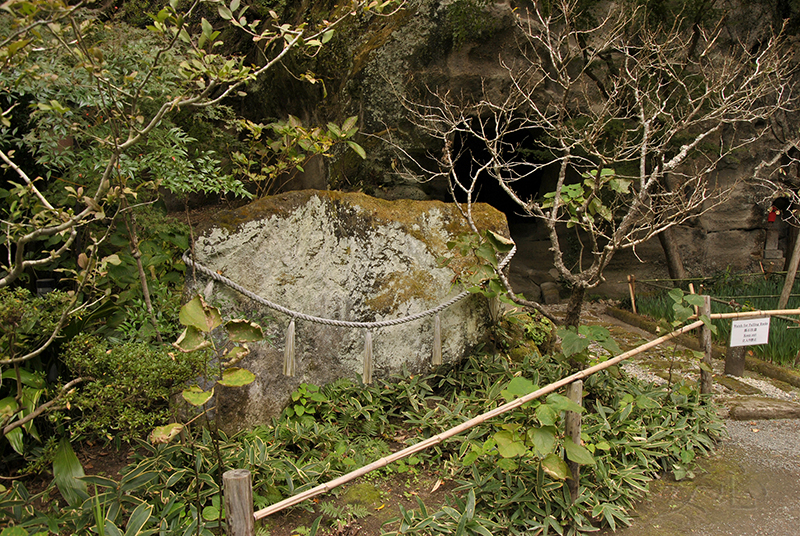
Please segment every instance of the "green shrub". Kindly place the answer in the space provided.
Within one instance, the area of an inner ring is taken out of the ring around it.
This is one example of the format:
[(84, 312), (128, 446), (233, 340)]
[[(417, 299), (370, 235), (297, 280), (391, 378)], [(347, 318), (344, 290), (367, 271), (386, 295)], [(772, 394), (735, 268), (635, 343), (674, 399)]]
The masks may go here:
[(205, 357), (201, 351), (191, 354), (181, 354), (141, 343), (128, 343), (112, 346), (105, 340), (89, 335), (80, 335), (68, 344), (62, 355), (63, 361), (75, 376), (91, 377), (93, 380), (78, 390), (71, 401), (72, 411), (64, 416), (70, 421), (70, 428), (73, 434), (103, 437), (109, 439), (116, 437), (128, 442), (164, 422), (169, 418), (169, 400), (171, 395), (181, 390), (186, 382), (199, 376), (203, 369)]

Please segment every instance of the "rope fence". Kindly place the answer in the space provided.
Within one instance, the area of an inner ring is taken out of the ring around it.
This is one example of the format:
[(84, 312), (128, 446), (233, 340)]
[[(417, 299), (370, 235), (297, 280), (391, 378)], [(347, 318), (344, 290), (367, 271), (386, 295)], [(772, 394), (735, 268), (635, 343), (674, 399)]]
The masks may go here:
[[(349, 321), (330, 319), (307, 314), (287, 308), (264, 298), (215, 271), (201, 264), (192, 258), (190, 250), (186, 250), (181, 258), (185, 264), (204, 275), (223, 284), (262, 305), (289, 317), (290, 321), (286, 331), (283, 374), (292, 377), (296, 375), (296, 361), (295, 357), (296, 341), (295, 334), (297, 320), (344, 328), (361, 329), (365, 330), (364, 361), (362, 378), (365, 384), (372, 384), (373, 356), (373, 330), (395, 326), (434, 316), (434, 329), (431, 362), (433, 366), (442, 365), (442, 344), (440, 312), (456, 304), (472, 293), (464, 291), (437, 306), (427, 310), (400, 318), (371, 322)], [(498, 265), (498, 270), (504, 270), (516, 252), (516, 244)]]

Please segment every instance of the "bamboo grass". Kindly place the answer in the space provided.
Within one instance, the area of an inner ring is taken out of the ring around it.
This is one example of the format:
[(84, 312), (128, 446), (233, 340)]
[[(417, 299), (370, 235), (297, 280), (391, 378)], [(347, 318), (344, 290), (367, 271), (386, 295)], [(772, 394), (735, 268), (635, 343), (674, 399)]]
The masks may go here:
[[(610, 367), (669, 340), (703, 325), (704, 321), (698, 320), (604, 362), (571, 375), (469, 420), (459, 425), (399, 451), (337, 478), (253, 513), (255, 520), (259, 520), (308, 499), (318, 496), (368, 473), (386, 466), (391, 463), (426, 449), (477, 425), (481, 424), (492, 418), (517, 408), (537, 398), (555, 391), (577, 380), (581, 380), (595, 373)], [(723, 319), (750, 318), (762, 316), (789, 315), (800, 315), (800, 309), (784, 309), (780, 310), (769, 310), (711, 314), (709, 319)]]
[[(459, 425), (399, 451), (337, 478), (253, 513), (256, 521), (308, 499), (318, 496), (368, 473), (386, 466), (391, 463), (426, 449), (492, 418), (517, 408), (537, 398), (555, 391), (577, 380), (581, 380), (597, 372), (601, 371), (686, 332), (701, 326), (705, 323), (698, 320), (604, 362), (571, 375), (469, 420)], [(800, 309), (780, 311), (784, 314), (800, 314)], [(753, 316), (748, 313), (729, 313), (742, 315), (741, 314)], [(762, 316), (771, 311), (761, 311)]]

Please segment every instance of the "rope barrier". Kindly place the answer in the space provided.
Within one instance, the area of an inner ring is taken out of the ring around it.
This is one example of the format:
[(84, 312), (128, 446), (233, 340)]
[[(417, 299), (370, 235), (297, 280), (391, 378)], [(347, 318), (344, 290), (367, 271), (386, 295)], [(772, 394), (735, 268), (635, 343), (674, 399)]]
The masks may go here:
[[(366, 329), (363, 378), (364, 383), (371, 383), (372, 369), (372, 330), (380, 328), (395, 326), (421, 319), (435, 314), (433, 354), (432, 359), (432, 365), (441, 364), (441, 329), (439, 313), (443, 310), (459, 302), (472, 293), (464, 291), (441, 304), (433, 308), (401, 318), (370, 322), (345, 321), (319, 317), (302, 313), (277, 304), (258, 295), (219, 273), (193, 260), (190, 255), (190, 250), (186, 250), (181, 258), (185, 264), (205, 275), (233, 289), (252, 300), (273, 310), (286, 315), (291, 319), (287, 330), (283, 373), (287, 376), (295, 376), (295, 332), (297, 319), (330, 326)], [(498, 265), (498, 270), (503, 270), (511, 260), (516, 251), (516, 244)]]

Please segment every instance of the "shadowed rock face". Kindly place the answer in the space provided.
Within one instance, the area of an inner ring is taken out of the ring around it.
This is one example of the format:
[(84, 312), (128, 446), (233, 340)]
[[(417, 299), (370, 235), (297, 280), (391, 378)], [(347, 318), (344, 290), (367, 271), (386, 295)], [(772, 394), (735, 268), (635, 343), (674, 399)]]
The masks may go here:
[[(446, 243), (469, 229), (455, 205), (434, 201), (386, 201), (359, 194), (306, 190), (263, 199), (219, 217), (216, 225), (203, 230), (194, 247), (197, 262), (221, 274), (267, 300), (300, 313), (335, 320), (371, 322), (401, 318), (436, 307), (461, 291), (452, 285), (453, 269), (437, 267), (436, 258), (450, 254)], [(218, 420), (224, 429), (232, 430), (264, 423), (281, 411), (293, 390), (302, 382), (322, 385), (343, 377), (354, 378), (363, 371), (365, 329), (324, 325), (301, 319), (296, 320), (296, 377), (282, 376), (285, 333), (290, 319), (259, 304), (220, 283), (190, 276), (187, 280), (187, 294), (204, 293), (208, 301), (221, 309), (225, 317), (246, 317), (262, 324), (272, 343), (252, 344), (253, 351), (241, 364), (256, 374), (256, 382), (242, 389), (217, 388)], [(432, 316), (405, 324), (373, 330), (374, 378), (387, 378), (406, 369), (413, 374), (429, 369), (432, 350), (434, 320)], [(485, 337), (489, 321), (488, 303), (482, 296), (472, 296), (441, 312), (443, 361), (454, 362)], [(509, 237), (504, 214), (482, 204), (473, 208), (479, 226)]]

